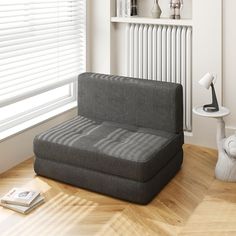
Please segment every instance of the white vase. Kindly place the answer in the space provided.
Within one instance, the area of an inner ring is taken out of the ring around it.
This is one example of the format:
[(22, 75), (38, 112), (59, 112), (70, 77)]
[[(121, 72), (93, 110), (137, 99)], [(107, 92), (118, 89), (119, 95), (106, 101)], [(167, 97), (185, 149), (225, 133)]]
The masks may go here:
[(151, 12), (152, 13), (152, 17), (155, 18), (160, 18), (162, 12), (158, 2), (158, 0), (154, 0), (154, 4)]

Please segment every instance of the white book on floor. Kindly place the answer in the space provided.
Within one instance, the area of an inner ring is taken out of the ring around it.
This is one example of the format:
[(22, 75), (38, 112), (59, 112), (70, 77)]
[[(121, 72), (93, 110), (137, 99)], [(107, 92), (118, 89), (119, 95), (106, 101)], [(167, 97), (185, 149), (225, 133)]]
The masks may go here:
[(1, 203), (18, 205), (23, 206), (30, 206), (30, 205), (40, 194), (40, 192), (39, 191), (31, 190), (20, 188), (13, 188), (5, 195), (1, 198)]
[(44, 203), (44, 197), (40, 195), (30, 204), (32, 205), (28, 206), (23, 206), (11, 204), (2, 203), (1, 201), (0, 205), (4, 207), (15, 211), (23, 214), (27, 214), (28, 213), (43, 203)]

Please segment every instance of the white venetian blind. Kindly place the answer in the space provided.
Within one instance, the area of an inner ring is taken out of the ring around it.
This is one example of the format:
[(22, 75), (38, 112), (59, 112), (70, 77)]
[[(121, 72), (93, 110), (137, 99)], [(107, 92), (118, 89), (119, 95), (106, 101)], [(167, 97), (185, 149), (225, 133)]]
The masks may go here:
[(85, 71), (86, 65), (86, 0), (0, 0), (0, 107), (6, 106), (16, 102), (72, 82), (77, 78), (78, 74)]

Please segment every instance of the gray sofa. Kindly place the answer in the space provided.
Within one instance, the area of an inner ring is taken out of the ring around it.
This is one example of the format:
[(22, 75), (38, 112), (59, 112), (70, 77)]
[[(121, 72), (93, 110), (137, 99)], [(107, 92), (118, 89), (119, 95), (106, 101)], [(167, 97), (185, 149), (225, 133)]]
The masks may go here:
[(78, 77), (78, 116), (35, 137), (34, 142), (34, 152), (36, 157), (34, 167), (37, 174), (100, 193), (125, 200), (141, 204), (147, 204), (175, 175), (181, 166), (183, 158), (182, 146), (184, 141), (183, 130), (183, 115), (182, 86), (178, 84), (99, 74), (85, 73)]

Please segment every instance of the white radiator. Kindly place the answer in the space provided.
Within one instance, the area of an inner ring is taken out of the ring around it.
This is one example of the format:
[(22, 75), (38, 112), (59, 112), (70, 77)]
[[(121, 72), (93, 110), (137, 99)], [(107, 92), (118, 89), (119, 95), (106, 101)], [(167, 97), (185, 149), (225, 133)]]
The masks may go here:
[(191, 131), (192, 125), (192, 85), (191, 86), (192, 78), (192, 28), (187, 26), (167, 26), (155, 25), (133, 24), (127, 24), (126, 32), (127, 72), (128, 76), (154, 80), (179, 83), (183, 84), (184, 104), (184, 129), (187, 131)]

